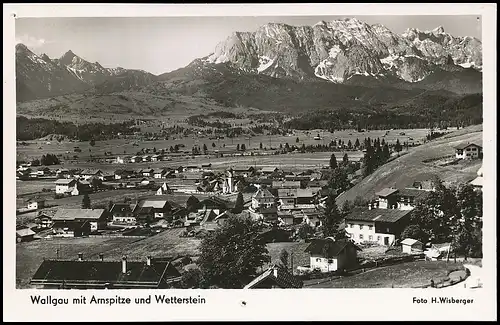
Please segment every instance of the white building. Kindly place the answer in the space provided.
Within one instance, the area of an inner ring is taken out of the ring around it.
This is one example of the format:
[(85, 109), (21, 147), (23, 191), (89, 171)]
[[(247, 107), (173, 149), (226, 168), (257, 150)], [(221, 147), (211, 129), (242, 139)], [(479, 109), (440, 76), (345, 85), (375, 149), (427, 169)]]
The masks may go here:
[(464, 159), (468, 160), (475, 159), (482, 157), (482, 147), (479, 145), (472, 143), (464, 143), (454, 147), (456, 151), (456, 159)]
[(310, 269), (319, 269), (322, 273), (346, 270), (355, 267), (357, 264), (357, 251), (362, 250), (349, 240), (335, 241), (331, 236), (324, 239), (316, 239), (312, 240), (309, 246), (304, 250), (310, 254)]

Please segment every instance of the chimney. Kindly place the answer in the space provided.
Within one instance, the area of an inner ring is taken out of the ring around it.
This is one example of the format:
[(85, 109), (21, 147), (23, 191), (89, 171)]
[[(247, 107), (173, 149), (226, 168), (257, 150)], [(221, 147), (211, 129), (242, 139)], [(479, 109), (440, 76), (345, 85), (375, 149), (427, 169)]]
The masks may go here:
[(122, 258), (122, 273), (125, 274), (127, 273), (127, 258), (128, 257), (124, 256)]
[(275, 266), (273, 272), (274, 277), (277, 278), (278, 278), (278, 268), (279, 267)]
[(147, 258), (146, 263), (149, 267), (151, 264), (151, 259), (152, 259), (151, 255), (148, 255)]
[(83, 261), (83, 253), (78, 253), (78, 261)]
[(104, 257), (103, 253), (100, 253), (99, 256), (100, 260), (103, 261), (104, 261)]
[(372, 203), (370, 203), (372, 202), (368, 203), (368, 209), (371, 210), (372, 208)]

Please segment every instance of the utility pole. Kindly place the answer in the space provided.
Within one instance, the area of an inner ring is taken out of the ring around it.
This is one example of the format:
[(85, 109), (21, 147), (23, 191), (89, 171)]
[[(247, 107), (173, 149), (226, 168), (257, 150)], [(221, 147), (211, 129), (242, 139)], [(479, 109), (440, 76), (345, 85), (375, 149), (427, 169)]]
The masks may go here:
[(291, 259), (290, 257), (291, 265), (291, 273), (292, 275), (294, 274), (293, 270), (294, 272), (293, 265), (293, 254), (294, 254), (292, 251), (290, 255)]

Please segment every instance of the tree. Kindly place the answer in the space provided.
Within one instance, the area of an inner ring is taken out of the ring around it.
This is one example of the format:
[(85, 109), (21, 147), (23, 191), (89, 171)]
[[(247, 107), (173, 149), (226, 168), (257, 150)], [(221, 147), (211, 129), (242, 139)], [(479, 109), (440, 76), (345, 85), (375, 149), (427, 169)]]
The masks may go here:
[(409, 225), (402, 231), (401, 235), (401, 239), (404, 239), (409, 238), (418, 240), (423, 243), (427, 243), (429, 238), (428, 237), (428, 236), (419, 226), (415, 225)]
[(353, 204), (348, 200), (345, 200), (342, 206), (341, 211), (342, 217), (344, 218), (351, 212), (353, 208)]
[(298, 230), (297, 234), (300, 239), (306, 239), (310, 237), (314, 232), (313, 228), (307, 223), (302, 223), (304, 224), (301, 224)]
[(206, 286), (215, 286), (226, 289), (240, 289), (251, 281), (256, 276), (257, 270), (266, 263), (270, 262), (270, 257), (265, 242), (261, 240), (259, 235), (262, 229), (261, 224), (250, 217), (241, 215), (228, 218), (225, 223), (214, 231), (205, 236), (200, 245), (200, 256), (197, 262)]
[(243, 143), (240, 147), (241, 151), (245, 151), (246, 149), (245, 143), (244, 145)]
[(329, 179), (328, 188), (336, 195), (338, 195), (348, 189), (350, 186), (345, 169), (341, 168), (335, 168), (332, 172)]
[(240, 146), (238, 143), (236, 149), (238, 151), (240, 151)]
[(399, 153), (402, 149), (402, 147), (398, 138), (395, 145), (395, 151)]
[(244, 207), (244, 203), (243, 194), (240, 192), (239, 192), (236, 200), (234, 209), (231, 211), (234, 213), (240, 213), (243, 211)]
[(336, 169), (337, 167), (337, 161), (334, 153), (332, 153), (330, 160), (330, 164), (329, 164), (331, 169)]
[(214, 149), (216, 146), (216, 145), (213, 141), (212, 146)]
[(85, 193), (82, 200), (82, 209), (90, 209), (91, 207), (91, 202), (88, 194), (86, 193)]
[(193, 212), (197, 211), (200, 206), (200, 202), (198, 198), (192, 195), (192, 196), (189, 197), (186, 202), (186, 208), (188, 212)]
[(336, 240), (343, 239), (345, 238), (345, 231), (339, 229), (340, 224), (344, 221), (341, 213), (339, 211), (335, 200), (335, 196), (330, 193), (327, 198), (325, 204), (326, 205), (324, 214), (323, 229), (323, 237), (332, 237)]
[(295, 142), (298, 143), (300, 142), (299, 137), (297, 137)]
[(352, 149), (352, 143), (350, 139), (348, 141), (348, 146), (347, 144), (348, 148), (348, 149)]
[(91, 139), (89, 143), (90, 146), (95, 146), (96, 143), (94, 139)]
[(288, 252), (284, 249), (282, 249), (280, 253), (280, 254), (279, 258), (281, 263), (284, 267), (288, 267), (288, 260), (289, 256)]
[(349, 158), (347, 153), (345, 153), (343, 157), (343, 163), (344, 165), (348, 165), (349, 163)]
[(180, 283), (180, 287), (183, 289), (188, 289), (205, 288), (203, 284), (203, 280), (201, 270), (198, 268), (194, 268), (188, 270), (183, 273), (181, 279)]
[(355, 148), (359, 148), (360, 146), (360, 142), (358, 138), (357, 138), (354, 145)]
[(262, 150), (263, 148), (263, 146), (262, 141), (259, 145), (259, 149)]
[(207, 144), (203, 144), (203, 150), (204, 154), (206, 154), (208, 149), (206, 145)]
[(94, 177), (94, 178), (91, 179), (91, 185), (94, 191), (98, 191), (102, 186), (102, 180), (99, 179)]

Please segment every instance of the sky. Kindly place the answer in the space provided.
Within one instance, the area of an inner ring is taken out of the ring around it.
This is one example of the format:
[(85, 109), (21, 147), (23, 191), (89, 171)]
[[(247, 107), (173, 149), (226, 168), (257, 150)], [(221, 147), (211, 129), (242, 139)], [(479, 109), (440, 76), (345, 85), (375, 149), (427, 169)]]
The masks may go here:
[(224, 40), (235, 31), (253, 32), (260, 26), (270, 22), (278, 22), (296, 26), (313, 25), (321, 20), (328, 21), (349, 17), (354, 17), (369, 24), (381, 23), (394, 32), (400, 34), (408, 28), (417, 28), (421, 30), (431, 30), (442, 25), (446, 32), (456, 36), (472, 36), (481, 40), (481, 19), (476, 16), (445, 16), (439, 15), (413, 16), (299, 16), (277, 17), (266, 16), (254, 17), (174, 17), (74, 18), (20, 18), (16, 20), (15, 29), (16, 43), (23, 43), (36, 54), (46, 53), (50, 58), (57, 58), (70, 50), (87, 61), (96, 62), (107, 68), (121, 67), (129, 69), (141, 69), (157, 75), (186, 66), (193, 60), (211, 54), (218, 43)]

